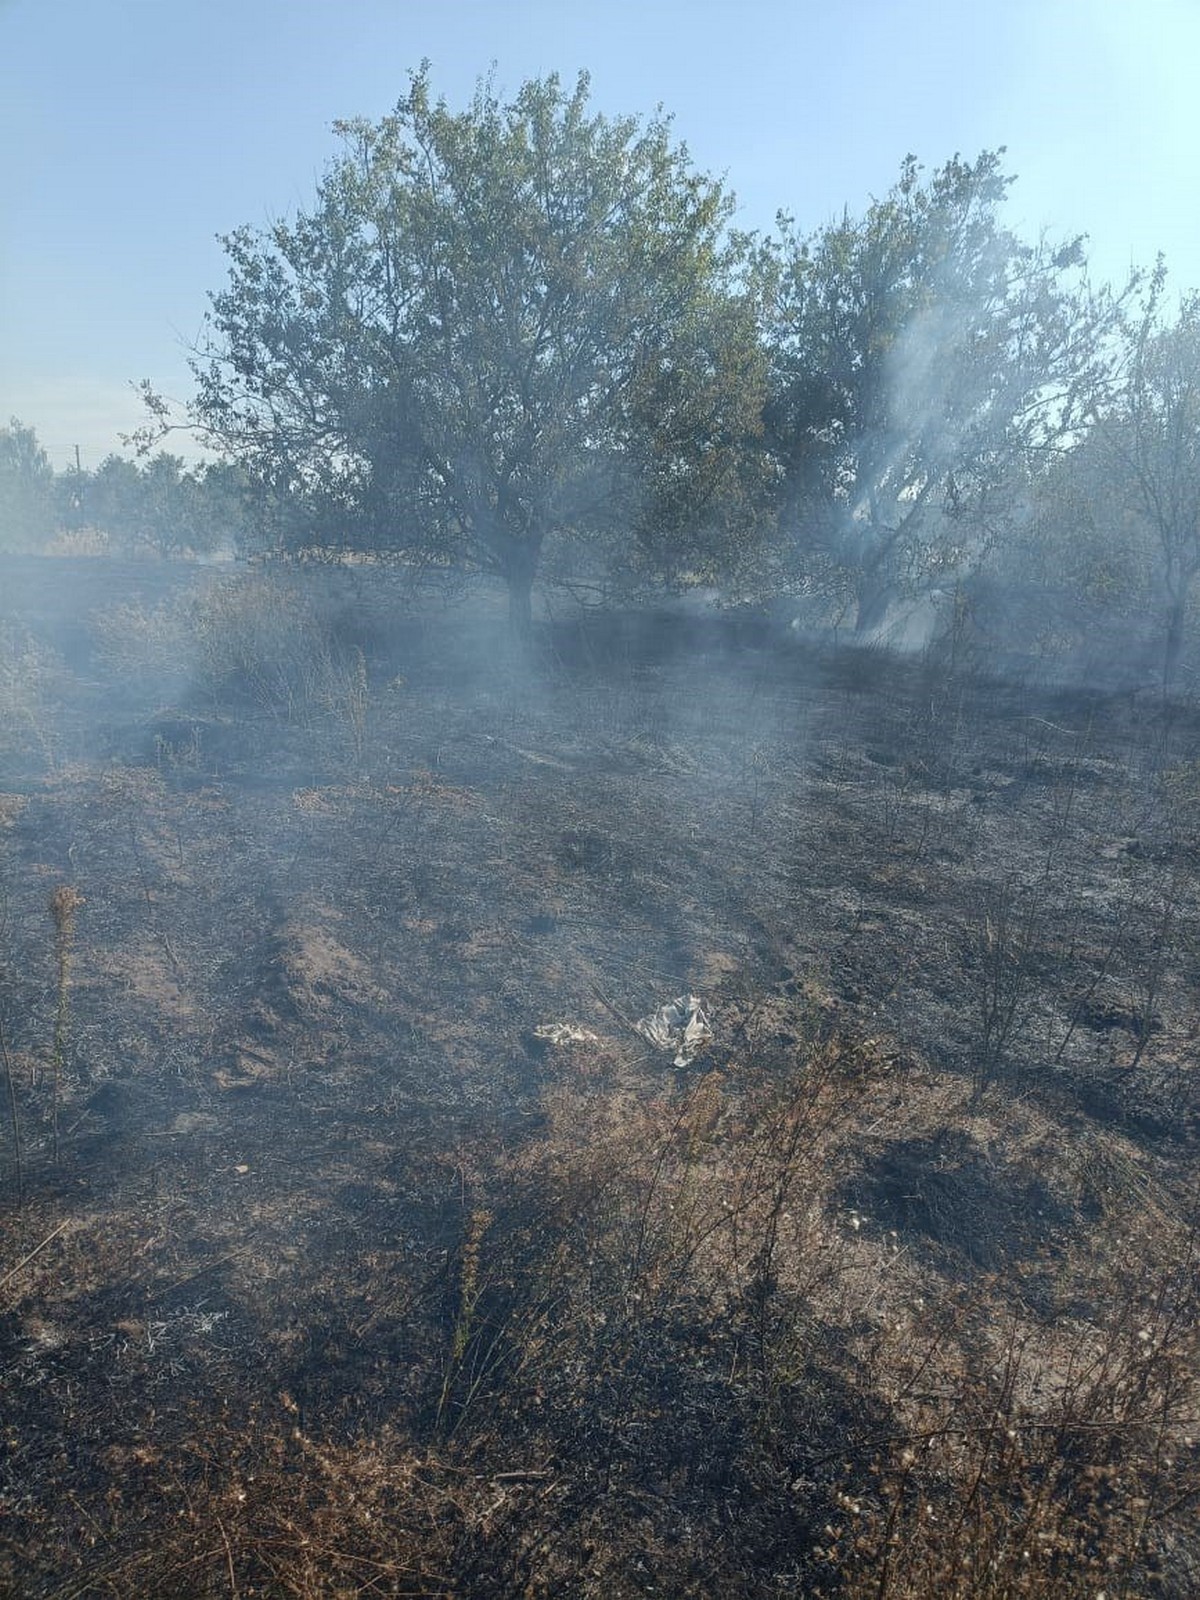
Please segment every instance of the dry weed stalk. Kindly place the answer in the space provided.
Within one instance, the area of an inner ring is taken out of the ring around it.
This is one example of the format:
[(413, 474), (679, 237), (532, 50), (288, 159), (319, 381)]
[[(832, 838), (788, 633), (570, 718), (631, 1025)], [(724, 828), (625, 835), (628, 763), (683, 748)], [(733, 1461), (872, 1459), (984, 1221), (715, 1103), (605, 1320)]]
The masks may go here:
[(969, 935), (977, 975), (978, 1032), (974, 1066), (974, 1082), (977, 1095), (982, 1095), (999, 1076), (1009, 1045), (1028, 1004), (1034, 957), (1042, 934), (1049, 888), (1043, 877), (1033, 888), (1022, 887), (1011, 877), (985, 894)]
[[(477, 1205), (469, 1212), (460, 1259), (458, 1303), (436, 1416), (437, 1426), (441, 1425), (451, 1394), (477, 1330), (477, 1311), (483, 1290), (481, 1275), (481, 1249), (484, 1238), (493, 1220), (491, 1213)], [(460, 1409), (459, 1421), (467, 1408), (465, 1402)]]
[(53, 1040), (52, 1136), (54, 1162), (59, 1160), (59, 1126), (62, 1086), (68, 1043), (70, 978), (76, 913), (87, 902), (72, 885), (60, 885), (50, 896), (49, 908), (55, 929), (56, 973), (56, 1010)]
[[(6, 1018), (4, 1002), (0, 996), (0, 1060), (3, 1064), (5, 1076), (6, 1098), (13, 1141), (18, 1212), (23, 1209), (24, 1192), (21, 1129), (14, 1070), (6, 1029)], [(0, 892), (0, 939), (7, 938), (8, 918), (8, 897)]]
[(24, 1192), (22, 1146), (20, 1120), (13, 1066), (6, 1033), (3, 1013), (0, 1009), (0, 1059), (3, 1063), (5, 1075), (6, 1093), (10, 1124), (13, 1138), (18, 1211), (23, 1209)]
[(365, 657), (360, 647), (354, 650), (354, 663), (347, 673), (343, 699), (351, 736), (351, 741), (356, 762), (361, 766), (366, 748), (367, 719), (370, 705), (369, 683)]

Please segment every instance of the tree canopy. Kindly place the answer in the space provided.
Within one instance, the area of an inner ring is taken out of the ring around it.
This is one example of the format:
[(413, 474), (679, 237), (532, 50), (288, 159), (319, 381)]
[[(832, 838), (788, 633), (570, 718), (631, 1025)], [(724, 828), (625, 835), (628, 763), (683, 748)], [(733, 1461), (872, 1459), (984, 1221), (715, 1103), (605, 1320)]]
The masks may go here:
[(34, 429), (13, 418), (8, 427), (0, 429), (0, 550), (37, 546), (48, 538), (55, 525), (54, 474), (48, 456), (39, 443)]
[(1174, 321), (1162, 320), (1165, 274), (1160, 261), (1140, 314), (1127, 328), (1123, 382), (1099, 413), (1098, 438), (1118, 499), (1140, 519), (1151, 535), (1158, 555), (1158, 584), (1165, 604), (1166, 620), (1163, 673), (1165, 687), (1174, 680), (1182, 649), (1188, 608), (1200, 571), (1200, 291), (1184, 295)]
[(1011, 180), (1001, 169), (1001, 152), (984, 152), (971, 164), (955, 158), (924, 181), (915, 157), (906, 158), (896, 186), (858, 219), (847, 216), (805, 238), (785, 223), (776, 272), (770, 438), (785, 472), (785, 518), (800, 535), (847, 574), (860, 629), (875, 626), (896, 594), (962, 560), (964, 541), (978, 536), (1013, 463), (1061, 439), (1081, 424), (1104, 373), (1115, 308), (1109, 293), (1092, 293), (1085, 281), (1081, 240), (1057, 246), (1024, 244), (999, 224), (998, 211)]
[(198, 416), (210, 435), (275, 489), (314, 508), (307, 537), (399, 551), (441, 565), (464, 565), (505, 579), (517, 625), (528, 625), (532, 581), (545, 556), (575, 568), (590, 562), (627, 571), (702, 570), (746, 508), (766, 375), (752, 304), (741, 277), (746, 249), (726, 232), (733, 202), (718, 183), (695, 171), (664, 120), (609, 119), (590, 111), (587, 75), (569, 93), (555, 76), (525, 84), (508, 104), (484, 83), (462, 113), (433, 98), (423, 69), (390, 117), (337, 125), (345, 150), (322, 180), (314, 208), (261, 234), (244, 229), (226, 239), (230, 282), (214, 299), (199, 378)]
[[(1089, 282), (1083, 239), (1023, 241), (1001, 219), (1011, 183), (1000, 149), (926, 171), (909, 155), (886, 195), (805, 235), (785, 216), (773, 239), (738, 234), (732, 194), (693, 164), (662, 112), (647, 120), (596, 113), (587, 77), (534, 79), (504, 98), (487, 79), (461, 111), (433, 96), (426, 66), (388, 117), (334, 124), (341, 145), (308, 206), (262, 231), (243, 227), (224, 239), (228, 268), (192, 362), (198, 388), (187, 419), (225, 459), (193, 470), (169, 454), (54, 478), (30, 431), (15, 423), (0, 439), (0, 538), (43, 544), (51, 531), (104, 527), (117, 545), (182, 552), (213, 547), (383, 553), (442, 572), (484, 572), (507, 583), (514, 623), (527, 631), (536, 576), (610, 594), (620, 585), (713, 583), (740, 600), (783, 589), (816, 597), (824, 616), (874, 631), (896, 601), (971, 574), (994, 587), (1003, 573), (1054, 602), (1027, 608), (1074, 620), (1071, 596), (1145, 615), (1157, 594), (1166, 611), (1166, 680), (1173, 678), (1199, 573), (1200, 297), (1185, 298), (1174, 326), (1163, 322), (1162, 276), (1097, 290)], [(147, 385), (143, 455), (179, 425), (171, 406)]]

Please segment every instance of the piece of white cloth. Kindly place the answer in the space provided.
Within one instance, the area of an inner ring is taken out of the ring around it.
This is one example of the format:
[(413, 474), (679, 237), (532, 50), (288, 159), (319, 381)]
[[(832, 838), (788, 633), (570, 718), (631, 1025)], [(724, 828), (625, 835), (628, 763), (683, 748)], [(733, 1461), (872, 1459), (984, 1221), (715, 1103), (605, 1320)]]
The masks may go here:
[(534, 1029), (534, 1037), (557, 1046), (575, 1043), (588, 1044), (598, 1043), (598, 1035), (577, 1025), (568, 1023), (553, 1023), (540, 1025)]
[(689, 995), (678, 997), (636, 1023), (636, 1030), (657, 1048), (674, 1051), (674, 1066), (685, 1068), (713, 1037), (711, 1025), (699, 998)]

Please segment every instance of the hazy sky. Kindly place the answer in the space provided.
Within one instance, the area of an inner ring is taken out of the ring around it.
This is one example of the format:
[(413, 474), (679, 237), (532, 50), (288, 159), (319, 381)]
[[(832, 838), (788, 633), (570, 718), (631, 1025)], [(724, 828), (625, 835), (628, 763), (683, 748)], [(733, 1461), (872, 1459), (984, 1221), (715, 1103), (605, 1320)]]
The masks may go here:
[(724, 175), (740, 199), (742, 225), (768, 230), (782, 207), (807, 230), (888, 190), (909, 150), (929, 167), (1003, 144), (1016, 182), (1007, 219), (1025, 233), (1088, 233), (1094, 278), (1115, 279), (1164, 250), (1176, 287), (1200, 286), (1200, 0), (705, 0), (113, 0), (0, 0), (0, 425), (13, 415), (32, 425), (60, 468), (80, 445), (85, 466), (94, 466), (141, 417), (129, 382), (143, 378), (181, 401), (192, 392), (186, 354), (225, 270), (217, 235), (244, 223), (260, 226), (311, 201), (320, 172), (335, 153), (334, 118), (387, 113), (424, 57), (432, 60), (434, 89), (460, 105), (494, 61), (501, 90), (548, 71), (591, 72), (594, 104), (604, 112), (649, 114), (661, 103), (699, 166)]

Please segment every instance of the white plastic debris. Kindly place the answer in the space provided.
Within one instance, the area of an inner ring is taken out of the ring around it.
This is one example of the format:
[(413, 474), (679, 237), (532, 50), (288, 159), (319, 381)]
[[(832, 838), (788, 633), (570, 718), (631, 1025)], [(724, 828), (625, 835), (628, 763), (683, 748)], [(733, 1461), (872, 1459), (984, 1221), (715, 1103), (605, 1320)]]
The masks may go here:
[(635, 1025), (638, 1032), (657, 1048), (674, 1051), (674, 1066), (685, 1068), (713, 1037), (711, 1025), (699, 998), (690, 995), (679, 997), (638, 1021)]
[(565, 1023), (542, 1024), (534, 1029), (534, 1037), (556, 1046), (571, 1044), (594, 1044), (599, 1042), (596, 1034), (575, 1024)]

